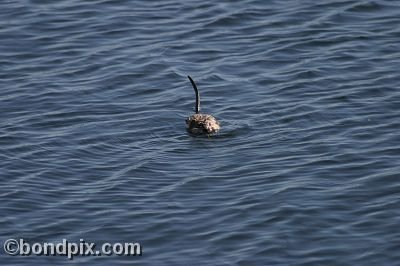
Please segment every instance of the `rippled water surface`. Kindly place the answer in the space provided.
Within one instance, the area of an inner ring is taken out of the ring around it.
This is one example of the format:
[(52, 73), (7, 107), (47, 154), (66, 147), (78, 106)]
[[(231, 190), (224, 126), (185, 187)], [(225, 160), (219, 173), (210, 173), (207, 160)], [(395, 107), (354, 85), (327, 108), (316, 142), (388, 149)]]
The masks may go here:
[[(24, 0), (17, 1), (3, 0), (0, 7), (0, 240), (23, 238), (30, 243), (86, 240), (99, 245), (105, 242), (139, 242), (144, 250), (142, 256), (76, 256), (72, 262), (83, 265), (400, 265), (400, 136), (400, 3), (396, 1), (339, 0), (319, 1), (188, 1), (66, 0), (54, 1)], [(202, 97), (202, 111), (217, 116), (223, 129), (217, 136), (192, 137), (185, 131), (185, 117), (193, 113), (194, 93), (186, 75), (190, 75), (197, 81)], [(4, 265), (63, 265), (71, 262), (63, 256), (8, 256), (2, 249), (0, 259)]]

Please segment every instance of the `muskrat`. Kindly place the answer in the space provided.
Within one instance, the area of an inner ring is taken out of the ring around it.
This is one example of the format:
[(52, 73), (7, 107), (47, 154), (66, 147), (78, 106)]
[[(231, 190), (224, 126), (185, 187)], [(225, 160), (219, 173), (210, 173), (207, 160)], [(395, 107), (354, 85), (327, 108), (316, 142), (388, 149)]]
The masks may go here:
[(200, 111), (200, 98), (198, 89), (195, 83), (192, 78), (189, 76), (188, 77), (195, 91), (196, 97), (195, 114), (192, 115), (186, 119), (187, 128), (188, 132), (192, 133), (193, 134), (211, 134), (216, 133), (219, 131), (220, 127), (219, 123), (212, 115), (206, 114), (201, 114)]

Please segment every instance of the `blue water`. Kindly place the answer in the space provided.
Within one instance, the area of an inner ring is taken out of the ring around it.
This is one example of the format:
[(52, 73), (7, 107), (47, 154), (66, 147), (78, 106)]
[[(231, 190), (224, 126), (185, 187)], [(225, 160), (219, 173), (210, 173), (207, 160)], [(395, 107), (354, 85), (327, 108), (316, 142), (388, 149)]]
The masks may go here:
[[(144, 250), (142, 256), (77, 256), (71, 261), (64, 256), (10, 256), (0, 251), (1, 265), (200, 265), (400, 265), (400, 77), (400, 3), (396, 1), (339, 0), (319, 1), (183, 1), (71, 0), (49, 1), (30, 0), (4, 1), (0, 2), (0, 237), (1, 246), (8, 238), (24, 239), (30, 243), (86, 240), (100, 245), (105, 242), (139, 242)], [(197, 82), (202, 98), (202, 110), (218, 118), (222, 127), (219, 135), (194, 137), (185, 131), (185, 118), (194, 112), (194, 92), (186, 75), (191, 75)]]

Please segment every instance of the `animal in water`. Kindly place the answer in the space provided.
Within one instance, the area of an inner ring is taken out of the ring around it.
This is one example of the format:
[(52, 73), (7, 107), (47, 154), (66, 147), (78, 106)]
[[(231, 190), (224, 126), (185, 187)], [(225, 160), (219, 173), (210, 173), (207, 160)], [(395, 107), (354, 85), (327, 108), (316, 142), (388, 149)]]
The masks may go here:
[(218, 121), (212, 115), (206, 114), (200, 114), (200, 98), (198, 89), (193, 79), (189, 75), (188, 77), (194, 89), (196, 96), (195, 114), (192, 115), (186, 119), (187, 129), (189, 133), (197, 135), (204, 134), (210, 135), (216, 133), (220, 130), (220, 125)]

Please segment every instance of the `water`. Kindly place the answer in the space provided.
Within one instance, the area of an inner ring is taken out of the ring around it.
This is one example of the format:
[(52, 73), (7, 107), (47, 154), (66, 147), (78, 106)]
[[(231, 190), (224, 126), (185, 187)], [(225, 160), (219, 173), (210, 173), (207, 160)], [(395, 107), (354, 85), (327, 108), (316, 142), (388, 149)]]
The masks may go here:
[[(139, 242), (144, 250), (142, 256), (75, 256), (72, 263), (93, 265), (399, 265), (400, 257), (400, 187), (398, 180), (400, 169), (400, 81), (398, 73), (400, 62), (400, 4), (396, 1), (256, 1), (148, 1), (104, 0), (88, 1), (68, 0), (56, 1), (23, 0), (0, 2), (0, 182), (0, 240), (23, 238), (30, 243), (86, 240), (99, 245), (106, 242)], [(194, 93), (186, 75), (191, 75), (198, 84), (202, 98), (203, 111), (214, 115), (221, 121), (222, 131), (214, 137), (192, 137), (185, 132), (185, 118), (194, 111)], [(8, 256), (2, 249), (0, 259), (2, 265), (63, 265), (71, 262), (65, 256)]]

